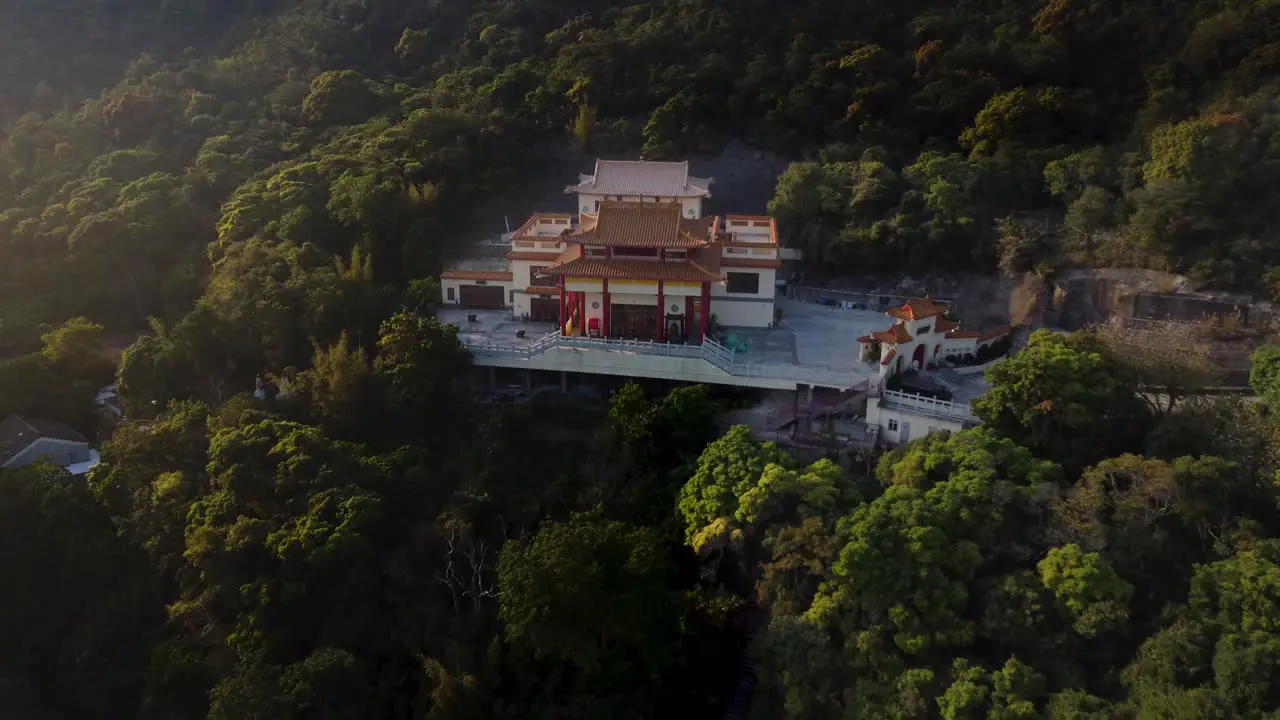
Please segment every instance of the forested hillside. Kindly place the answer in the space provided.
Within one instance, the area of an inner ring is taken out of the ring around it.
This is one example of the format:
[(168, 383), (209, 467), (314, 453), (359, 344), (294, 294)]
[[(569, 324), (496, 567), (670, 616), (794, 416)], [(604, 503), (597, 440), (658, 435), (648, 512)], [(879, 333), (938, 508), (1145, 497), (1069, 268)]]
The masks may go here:
[(177, 324), (210, 285), (242, 286), (232, 255), (256, 251), (321, 283), (325, 272), (290, 248), (346, 258), (359, 246), (380, 285), (430, 273), (483, 202), (537, 171), (525, 163), (527, 144), (572, 133), (599, 150), (674, 159), (734, 137), (805, 160), (782, 177), (774, 205), (789, 242), (805, 249), (814, 268), (828, 273), (956, 268), (1018, 271), (1070, 264), (1143, 264), (1190, 272), (1200, 282), (1222, 288), (1265, 290), (1277, 250), (1267, 209), (1276, 180), (1274, 82), (1280, 55), (1275, 4), (1266, 2), (1079, 1), (843, 4), (800, 2), (687, 0), (629, 6), (606, 2), (243, 1), (229, 2), (8, 3), (0, 20), (4, 134), (0, 154), (0, 310), (6, 342), (35, 349), (35, 327), (81, 315), (115, 328), (144, 329), (149, 315)]
[[(103, 462), (86, 480), (44, 465), (0, 472), (0, 715), (9, 690), (28, 686), (53, 718), (441, 720), (721, 717), (737, 692), (744, 653), (757, 670), (750, 712), (758, 720), (856, 718), (1266, 718), (1280, 709), (1280, 349), (1265, 347), (1254, 359), (1256, 402), (1192, 397), (1214, 374), (1195, 345), (1097, 332), (1032, 336), (1025, 350), (987, 372), (993, 389), (974, 405), (984, 427), (931, 437), (874, 459), (803, 464), (738, 427), (721, 436), (713, 422), (730, 398), (694, 386), (663, 393), (626, 385), (607, 406), (566, 396), (497, 410), (476, 404), (466, 385), (471, 362), (452, 329), (433, 318), (437, 272), (503, 197), (539, 174), (529, 148), (571, 138), (589, 152), (677, 159), (735, 139), (794, 158), (771, 203), (786, 238), (819, 274), (953, 270), (1048, 273), (1069, 265), (1144, 265), (1186, 271), (1204, 285), (1276, 294), (1280, 251), (1270, 212), (1280, 174), (1275, 91), (1280, 59), (1280, 2), (1092, 0), (835, 3), (819, 0), (686, 0), (626, 6), (595, 0), (51, 0), (0, 3), (0, 409), (65, 421), (102, 440)], [(110, 427), (91, 400), (115, 375), (129, 419)]]

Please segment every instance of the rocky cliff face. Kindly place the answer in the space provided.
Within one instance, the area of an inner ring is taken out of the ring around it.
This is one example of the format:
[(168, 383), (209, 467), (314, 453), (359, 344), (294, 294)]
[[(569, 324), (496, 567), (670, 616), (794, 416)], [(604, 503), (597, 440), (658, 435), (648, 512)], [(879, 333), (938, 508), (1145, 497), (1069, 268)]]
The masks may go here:
[(1054, 282), (1056, 316), (1053, 323), (1065, 329), (1073, 330), (1104, 321), (1113, 316), (1143, 320), (1226, 324), (1266, 334), (1276, 330), (1277, 318), (1270, 303), (1243, 296), (1224, 293), (1194, 292), (1187, 289), (1185, 279), (1177, 276), (1149, 271), (1123, 270), (1072, 271)]

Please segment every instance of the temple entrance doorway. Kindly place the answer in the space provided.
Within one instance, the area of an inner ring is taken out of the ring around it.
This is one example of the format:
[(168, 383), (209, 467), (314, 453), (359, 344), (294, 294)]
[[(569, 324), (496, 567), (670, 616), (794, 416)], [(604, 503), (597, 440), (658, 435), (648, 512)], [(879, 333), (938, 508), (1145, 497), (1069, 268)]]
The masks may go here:
[(658, 309), (652, 305), (611, 304), (610, 336), (629, 339), (652, 339), (657, 335)]

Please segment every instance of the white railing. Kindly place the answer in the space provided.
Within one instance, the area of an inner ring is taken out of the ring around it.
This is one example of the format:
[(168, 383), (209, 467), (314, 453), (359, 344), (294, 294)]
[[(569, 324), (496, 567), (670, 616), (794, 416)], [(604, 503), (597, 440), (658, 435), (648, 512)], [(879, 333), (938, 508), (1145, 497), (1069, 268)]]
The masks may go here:
[(556, 347), (563, 348), (594, 350), (607, 350), (629, 352), (637, 354), (673, 357), (701, 357), (702, 351), (696, 346), (649, 341), (608, 338), (594, 338), (578, 336), (560, 337), (555, 333), (551, 333), (557, 337)]
[(853, 372), (776, 363), (752, 362), (737, 361), (728, 366), (716, 365), (730, 374), (742, 377), (756, 377), (792, 381), (802, 384), (813, 384), (828, 387), (849, 388), (865, 375), (855, 375)]
[(978, 422), (969, 405), (940, 400), (924, 396), (889, 390), (883, 390), (882, 399), (888, 404), (904, 408), (916, 410), (939, 417), (965, 421)]
[(570, 349), (624, 352), (651, 356), (700, 358), (730, 375), (790, 381), (833, 387), (852, 387), (859, 378), (851, 371), (810, 368), (785, 364), (740, 361), (736, 352), (709, 338), (700, 345), (675, 344), (652, 341), (573, 336), (565, 337), (558, 331), (554, 331), (526, 345), (503, 344), (460, 338), (465, 346), (476, 355), (511, 357), (528, 360), (550, 349)]

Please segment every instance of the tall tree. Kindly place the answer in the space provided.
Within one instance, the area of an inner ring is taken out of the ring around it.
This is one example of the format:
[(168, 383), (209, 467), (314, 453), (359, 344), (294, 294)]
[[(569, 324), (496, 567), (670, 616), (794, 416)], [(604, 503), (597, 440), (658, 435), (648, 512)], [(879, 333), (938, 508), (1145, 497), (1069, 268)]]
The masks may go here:
[(991, 389), (973, 404), (976, 413), (986, 426), (1047, 458), (1063, 464), (1071, 472), (1107, 456), (1138, 447), (1146, 429), (1148, 415), (1137, 396), (1136, 389), (1088, 338), (1067, 338), (1041, 329), (1032, 334), (1025, 349), (985, 371)]

